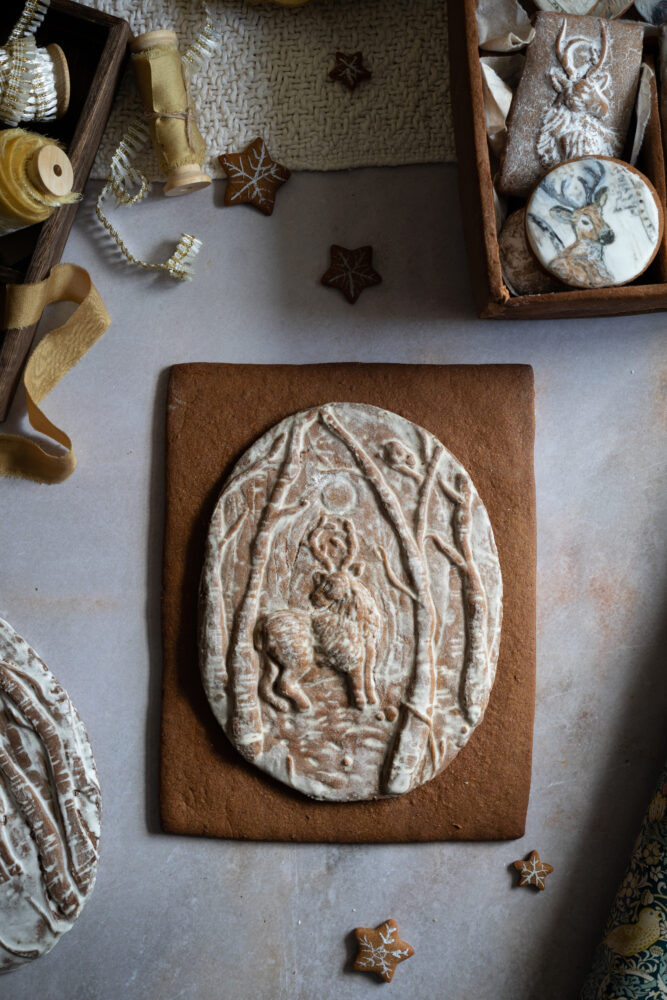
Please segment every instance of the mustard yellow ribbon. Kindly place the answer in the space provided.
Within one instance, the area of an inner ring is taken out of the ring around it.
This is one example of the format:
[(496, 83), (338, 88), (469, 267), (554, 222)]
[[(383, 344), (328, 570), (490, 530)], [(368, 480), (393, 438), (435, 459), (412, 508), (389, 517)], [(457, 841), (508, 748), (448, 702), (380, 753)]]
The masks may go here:
[(0, 475), (18, 477), (49, 484), (63, 481), (71, 475), (76, 465), (71, 438), (48, 419), (39, 406), (44, 398), (97, 341), (110, 325), (111, 319), (86, 269), (72, 264), (59, 264), (52, 269), (48, 277), (40, 283), (6, 286), (3, 329), (18, 329), (36, 324), (48, 304), (64, 301), (76, 302), (79, 306), (64, 324), (45, 335), (28, 360), (23, 376), (29, 421), (33, 428), (61, 445), (66, 452), (58, 454), (47, 453), (37, 442), (18, 435), (0, 434)]

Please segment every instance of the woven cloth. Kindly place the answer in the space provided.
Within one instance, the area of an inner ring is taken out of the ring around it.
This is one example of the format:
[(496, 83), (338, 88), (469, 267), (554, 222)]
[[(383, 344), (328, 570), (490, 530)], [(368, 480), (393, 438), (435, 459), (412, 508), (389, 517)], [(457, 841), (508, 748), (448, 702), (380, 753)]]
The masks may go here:
[[(240, 0), (209, 0), (209, 6), (223, 37), (222, 49), (190, 83), (199, 125), (210, 153), (205, 169), (213, 176), (223, 176), (216, 158), (219, 153), (238, 150), (262, 134), (273, 156), (292, 169), (330, 170), (364, 166), (446, 161), (455, 159), (450, 111), (445, 0), (316, 0), (296, 9)], [(182, 50), (194, 40), (204, 21), (198, 0), (86, 0), (90, 6), (127, 19), (134, 34), (158, 28), (170, 28), (178, 32)], [(130, 68), (123, 79), (91, 176), (106, 177), (110, 159), (129, 121), (142, 111)], [(373, 76), (350, 92), (327, 75), (334, 65), (336, 51), (352, 53), (360, 50)], [(154, 154), (147, 152), (137, 165), (152, 179), (160, 178)]]

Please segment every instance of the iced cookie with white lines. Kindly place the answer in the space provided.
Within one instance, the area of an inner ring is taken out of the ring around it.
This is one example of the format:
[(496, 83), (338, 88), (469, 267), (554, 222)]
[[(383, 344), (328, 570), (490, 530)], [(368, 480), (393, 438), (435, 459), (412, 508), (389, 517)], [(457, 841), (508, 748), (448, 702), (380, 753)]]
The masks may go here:
[(534, 850), (524, 859), (513, 862), (512, 867), (519, 873), (519, 881), (518, 885), (522, 887), (532, 887), (539, 891), (544, 891), (546, 884), (546, 879), (554, 870), (553, 866), (545, 862), (541, 859), (538, 851)]
[(7, 972), (49, 951), (73, 924), (93, 889), (99, 857), (100, 815), (100, 791), (90, 744), (84, 727), (66, 692), (30, 646), (4, 620), (0, 622), (0, 972)]
[(414, 955), (414, 950), (411, 945), (399, 938), (397, 922), (391, 918), (377, 928), (359, 927), (355, 929), (358, 951), (353, 967), (357, 971), (373, 973), (386, 982), (390, 982), (393, 978), (397, 965)]
[(540, 265), (566, 285), (581, 288), (598, 288), (624, 285), (638, 278), (648, 267), (658, 252), (663, 237), (664, 213), (657, 194), (650, 181), (637, 170), (618, 160), (599, 157), (576, 160), (560, 165), (545, 175), (533, 192), (526, 208), (526, 231), (529, 244)]
[(295, 414), (268, 431), (239, 459), (220, 496), (210, 524), (200, 595), (200, 659), (204, 686), (215, 716), (240, 754), (273, 777), (314, 798), (333, 801), (357, 801), (402, 794), (430, 780), (453, 760), (483, 718), (495, 676), (502, 615), (502, 582), (493, 532), (486, 510), (466, 470), (435, 436), (393, 412), (367, 405), (335, 402)]
[(265, 215), (269, 216), (273, 213), (277, 191), (291, 176), (290, 171), (272, 158), (263, 139), (259, 136), (240, 152), (228, 152), (218, 156), (218, 161), (227, 175), (228, 181), (225, 191), (224, 205), (250, 204), (257, 208)]

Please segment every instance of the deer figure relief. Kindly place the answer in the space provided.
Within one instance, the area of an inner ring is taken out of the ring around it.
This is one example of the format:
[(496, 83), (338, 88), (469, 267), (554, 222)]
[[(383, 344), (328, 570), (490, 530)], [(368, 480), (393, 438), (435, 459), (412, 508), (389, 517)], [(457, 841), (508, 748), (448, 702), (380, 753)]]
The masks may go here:
[[(608, 198), (607, 186), (599, 186), (606, 173), (604, 165), (598, 161), (586, 165), (576, 177), (572, 190), (573, 178), (564, 178), (558, 185), (547, 176), (540, 184), (540, 188), (559, 203), (549, 209), (553, 217), (572, 226), (574, 241), (560, 250), (548, 265), (550, 271), (567, 284), (586, 287), (605, 287), (614, 283), (614, 278), (604, 262), (604, 248), (615, 241), (615, 233), (604, 219), (603, 210)], [(553, 233), (560, 246), (563, 242)], [(541, 221), (533, 217), (539, 226)]]
[(556, 42), (556, 53), (560, 66), (549, 71), (547, 75), (556, 95), (552, 105), (543, 113), (537, 138), (537, 154), (543, 168), (547, 170), (563, 161), (589, 155), (616, 155), (617, 131), (605, 121), (610, 115), (611, 75), (606, 66), (610, 49), (606, 20), (599, 19), (600, 44), (579, 35), (566, 40), (568, 19), (564, 17)]
[(377, 645), (382, 624), (375, 600), (360, 579), (365, 563), (357, 561), (358, 541), (354, 525), (347, 519), (332, 519), (324, 515), (308, 537), (309, 548), (324, 570), (313, 573), (313, 588), (308, 597), (314, 610), (288, 609), (271, 612), (259, 619), (255, 631), (255, 646), (262, 658), (259, 687), (261, 697), (279, 711), (288, 711), (291, 701), (298, 710), (308, 710), (311, 704), (301, 685), (302, 676), (313, 666), (330, 668), (348, 676), (350, 703), (360, 710), (378, 702), (374, 677)]

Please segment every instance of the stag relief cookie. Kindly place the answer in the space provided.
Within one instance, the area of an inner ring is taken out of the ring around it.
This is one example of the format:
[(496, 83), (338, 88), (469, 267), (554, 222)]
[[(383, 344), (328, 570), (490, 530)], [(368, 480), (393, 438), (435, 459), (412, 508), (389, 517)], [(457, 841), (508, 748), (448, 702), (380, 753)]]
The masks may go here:
[(4, 620), (0, 622), (0, 972), (7, 972), (49, 951), (72, 925), (93, 889), (99, 856), (100, 814), (100, 793), (93, 757), (86, 731), (66, 692), (33, 650)]
[(233, 745), (246, 759), (288, 785), (317, 799), (347, 801), (401, 794), (427, 781), (451, 762), (483, 717), (495, 675), (502, 613), (501, 573), (489, 517), (466, 470), (431, 433), (392, 412), (361, 404), (332, 403), (291, 416), (265, 434), (239, 459), (219, 498), (210, 525), (200, 591), (200, 659), (204, 686), (212, 709)]
[(647, 178), (624, 162), (603, 158), (584, 158), (557, 166), (542, 179), (531, 196), (526, 209), (526, 230), (529, 243), (539, 263), (562, 282), (573, 287), (592, 288), (623, 285), (634, 280), (646, 270), (658, 251), (663, 235), (663, 211), (657, 193)]
[(536, 16), (534, 39), (528, 48), (525, 65), (509, 114), (507, 143), (499, 177), (499, 189), (503, 194), (527, 197), (543, 173), (562, 162), (584, 156), (621, 156), (635, 102), (642, 57), (643, 29), (639, 24), (542, 12)]

